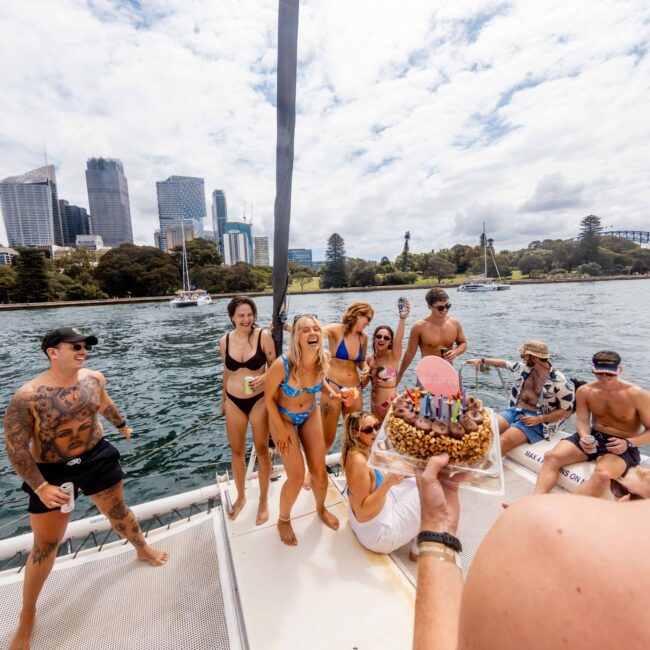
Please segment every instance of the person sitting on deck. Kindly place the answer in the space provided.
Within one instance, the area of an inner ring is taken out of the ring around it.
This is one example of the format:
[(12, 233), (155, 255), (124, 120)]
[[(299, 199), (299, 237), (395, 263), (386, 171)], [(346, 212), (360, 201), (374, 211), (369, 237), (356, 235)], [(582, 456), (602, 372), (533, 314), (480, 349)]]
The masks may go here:
[(576, 403), (576, 433), (560, 441), (553, 449), (546, 453), (538, 476), (536, 488), (536, 493), (549, 493), (557, 482), (560, 468), (569, 464), (590, 460), (596, 460), (596, 468), (591, 478), (576, 490), (575, 494), (601, 496), (606, 489), (610, 479), (619, 479), (629, 468), (640, 464), (639, 446), (650, 443), (650, 392), (619, 378), (623, 368), (620, 355), (614, 351), (603, 350), (596, 353), (592, 359), (592, 372), (597, 380), (580, 387), (577, 392)]
[(377, 470), (369, 468), (367, 460), (381, 424), (375, 415), (365, 411), (359, 411), (346, 416), (344, 423), (341, 462), (347, 481), (350, 526), (363, 546), (376, 553), (390, 553), (414, 539), (420, 527), (420, 507), (415, 479), (391, 473), (384, 475)]
[(451, 363), (454, 359), (465, 352), (467, 348), (467, 341), (461, 324), (459, 320), (448, 315), (451, 305), (448, 294), (441, 288), (433, 288), (428, 291), (425, 298), (431, 313), (428, 317), (417, 321), (413, 326), (410, 332), (408, 344), (398, 372), (398, 384), (402, 379), (403, 375), (408, 368), (419, 347), (422, 357), (434, 355), (439, 356)]
[(296, 316), (292, 329), (289, 350), (273, 363), (267, 373), (265, 384), (265, 399), (272, 437), (285, 469), (287, 478), (281, 489), (279, 517), (277, 525), (282, 543), (295, 547), (297, 540), (291, 522), (291, 511), (303, 485), (305, 474), (304, 460), (300, 448), (302, 442), (309, 471), (318, 514), (326, 525), (336, 531), (340, 525), (338, 519), (324, 507), (328, 483), (325, 460), (326, 454), (322, 422), (318, 408), (316, 394), (321, 391), (332, 392), (323, 384), (328, 368), (328, 357), (323, 345), (323, 329), (314, 315)]
[(552, 366), (547, 345), (541, 341), (528, 340), (518, 351), (523, 361), (513, 363), (504, 359), (488, 358), (474, 359), (467, 361), (475, 367), (490, 366), (507, 369), (515, 373), (511, 394), (509, 408), (498, 414), (501, 452), (505, 454), (514, 448), (524, 443), (535, 443), (548, 438), (572, 413), (575, 394), (573, 383)]
[(532, 496), (517, 502), (500, 516), (483, 539), (475, 555), (465, 583), (458, 564), (456, 532), (460, 511), (457, 486), (438, 480), (438, 474), (448, 461), (448, 455), (431, 458), (426, 469), (417, 479), (421, 509), (422, 532), (418, 537), (419, 551), (413, 646), (414, 650), (539, 650), (566, 648), (580, 650), (624, 648), (630, 650), (644, 650), (650, 647), (650, 620), (647, 615), (647, 595), (650, 591), (650, 556), (640, 550), (639, 541), (650, 538), (650, 501), (641, 499), (618, 503), (582, 497), (568, 499), (558, 495)]

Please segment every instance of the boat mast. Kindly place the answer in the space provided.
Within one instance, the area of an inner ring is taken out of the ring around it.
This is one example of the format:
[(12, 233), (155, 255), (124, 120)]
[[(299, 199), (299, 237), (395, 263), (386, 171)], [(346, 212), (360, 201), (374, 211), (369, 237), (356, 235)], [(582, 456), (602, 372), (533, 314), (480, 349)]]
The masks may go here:
[(189, 284), (189, 274), (187, 260), (186, 245), (184, 233), (184, 218), (181, 222), (182, 238), (182, 273), (183, 291), (190, 291)]
[(281, 354), (282, 348), (285, 303), (288, 290), (288, 251), (291, 203), (292, 178), (294, 155), (298, 25), (299, 11), (299, 0), (279, 0), (278, 29), (277, 100), (276, 188), (274, 212), (274, 253), (272, 283), (273, 287), (273, 336), (277, 355)]
[(485, 227), (485, 222), (483, 222), (483, 235), (484, 257), (484, 276), (487, 280), (488, 275), (487, 270), (487, 241)]

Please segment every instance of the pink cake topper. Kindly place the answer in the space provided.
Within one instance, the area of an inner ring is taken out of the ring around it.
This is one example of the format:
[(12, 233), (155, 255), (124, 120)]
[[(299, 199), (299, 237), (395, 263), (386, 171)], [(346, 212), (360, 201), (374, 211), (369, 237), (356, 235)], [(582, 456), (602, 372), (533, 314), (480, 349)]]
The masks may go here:
[(416, 370), (417, 378), (424, 388), (434, 395), (442, 395), (445, 397), (454, 397), (458, 394), (460, 386), (458, 374), (450, 363), (440, 357), (434, 356), (426, 356), (421, 359), (417, 365)]

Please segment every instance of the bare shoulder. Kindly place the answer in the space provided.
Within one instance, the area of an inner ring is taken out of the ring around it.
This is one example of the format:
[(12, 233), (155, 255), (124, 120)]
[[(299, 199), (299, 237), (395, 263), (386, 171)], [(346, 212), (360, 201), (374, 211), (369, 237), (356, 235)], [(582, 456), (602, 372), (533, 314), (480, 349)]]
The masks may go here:
[(367, 475), (367, 462), (365, 458), (361, 453), (352, 451), (348, 456), (346, 460), (345, 472), (348, 483), (350, 480), (354, 481), (357, 477), (361, 476), (361, 472), (365, 472)]
[(417, 334), (421, 333), (422, 329), (426, 327), (427, 323), (426, 319), (420, 319), (415, 322), (411, 328), (411, 334), (412, 336), (415, 332)]
[(449, 316), (448, 319), (451, 324), (457, 328), (460, 328), (461, 326), (459, 319), (452, 316)]
[(79, 380), (90, 379), (94, 379), (99, 382), (100, 386), (104, 387), (106, 383), (105, 377), (100, 371), (94, 370), (87, 368), (82, 368), (79, 372)]

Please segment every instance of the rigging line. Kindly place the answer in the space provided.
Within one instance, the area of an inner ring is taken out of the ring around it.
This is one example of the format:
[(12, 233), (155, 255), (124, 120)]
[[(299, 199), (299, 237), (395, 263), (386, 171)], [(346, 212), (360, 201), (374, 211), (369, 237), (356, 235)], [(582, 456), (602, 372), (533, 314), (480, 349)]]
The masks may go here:
[(1, 530), (21, 520), (25, 519), (30, 516), (28, 515), (31, 513), (26, 513), (22, 515), (0, 525), (0, 530)]

